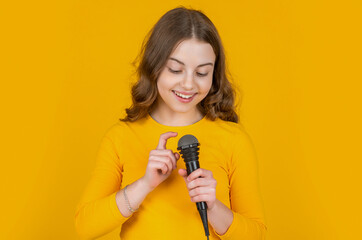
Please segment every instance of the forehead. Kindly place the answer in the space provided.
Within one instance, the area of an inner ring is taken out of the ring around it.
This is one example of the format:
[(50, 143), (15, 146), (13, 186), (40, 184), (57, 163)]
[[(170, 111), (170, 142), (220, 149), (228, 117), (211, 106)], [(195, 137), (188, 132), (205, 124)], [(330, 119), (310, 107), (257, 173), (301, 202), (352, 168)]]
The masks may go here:
[[(170, 55), (169, 58), (173, 58), (177, 59), (182, 62), (186, 65), (192, 66), (196, 66), (209, 62), (214, 63), (216, 57), (212, 47), (209, 43), (204, 42), (197, 40), (193, 38), (194, 39), (188, 39), (180, 42), (173, 51)], [(178, 63), (176, 61), (168, 60), (172, 62)]]

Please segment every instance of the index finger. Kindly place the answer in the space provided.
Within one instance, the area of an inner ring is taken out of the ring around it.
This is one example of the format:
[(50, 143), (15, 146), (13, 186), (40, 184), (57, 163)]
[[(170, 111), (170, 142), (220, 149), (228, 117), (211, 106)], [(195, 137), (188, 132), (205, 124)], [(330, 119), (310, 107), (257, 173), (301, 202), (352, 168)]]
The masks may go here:
[(187, 178), (188, 181), (191, 181), (199, 177), (207, 177), (212, 176), (212, 172), (208, 170), (201, 168), (199, 168), (191, 173), (190, 174)]
[(166, 149), (167, 138), (168, 140), (171, 137), (175, 137), (179, 134), (176, 132), (167, 132), (160, 135), (160, 136), (158, 145), (156, 149), (161, 150)]

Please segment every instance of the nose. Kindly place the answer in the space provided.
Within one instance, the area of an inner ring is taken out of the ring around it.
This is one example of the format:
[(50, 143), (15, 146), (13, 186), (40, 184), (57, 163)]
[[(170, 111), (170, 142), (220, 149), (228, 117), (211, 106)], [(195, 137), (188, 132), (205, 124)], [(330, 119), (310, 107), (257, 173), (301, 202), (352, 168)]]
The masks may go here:
[(193, 74), (191, 73), (187, 73), (184, 77), (180, 84), (183, 89), (188, 90), (192, 90), (194, 87), (194, 81)]

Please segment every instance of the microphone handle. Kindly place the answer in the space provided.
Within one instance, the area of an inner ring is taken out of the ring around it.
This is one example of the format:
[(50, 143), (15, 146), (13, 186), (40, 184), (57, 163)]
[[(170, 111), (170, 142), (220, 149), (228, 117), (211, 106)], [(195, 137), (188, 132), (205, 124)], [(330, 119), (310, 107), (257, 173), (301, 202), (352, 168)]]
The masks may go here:
[(189, 161), (185, 162), (187, 173), (187, 175), (191, 174), (194, 171), (200, 168), (199, 161), (197, 160), (193, 161)]
[[(196, 202), (196, 205), (201, 218), (205, 233), (205, 234), (207, 237), (208, 240), (209, 238), (209, 230), (208, 225), (207, 210), (207, 206), (206, 202), (202, 201), (203, 202)], [(191, 161), (185, 162), (187, 172), (187, 176), (188, 175), (199, 168), (200, 168), (199, 161), (197, 160), (193, 160), (195, 161)]]
[[(200, 168), (199, 162), (198, 160), (196, 161), (189, 161), (185, 163), (187, 172), (187, 175), (189, 175), (194, 171)], [(197, 202), (196, 205), (197, 205), (197, 209), (200, 211), (201, 210), (205, 210), (207, 209), (207, 205), (206, 202)]]

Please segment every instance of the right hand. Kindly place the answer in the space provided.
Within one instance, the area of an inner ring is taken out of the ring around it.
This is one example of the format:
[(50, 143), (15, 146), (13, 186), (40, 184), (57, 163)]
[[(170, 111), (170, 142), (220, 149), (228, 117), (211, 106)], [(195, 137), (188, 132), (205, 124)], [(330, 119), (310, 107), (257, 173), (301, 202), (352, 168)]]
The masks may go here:
[(171, 137), (175, 137), (179, 134), (176, 132), (167, 132), (160, 135), (159, 141), (158, 145), (156, 149), (150, 151), (149, 158), (145, 174), (143, 177), (146, 183), (149, 187), (152, 190), (165, 180), (170, 176), (173, 170), (177, 168), (176, 163), (180, 156), (177, 152), (175, 153), (171, 150), (166, 148), (167, 139)]

